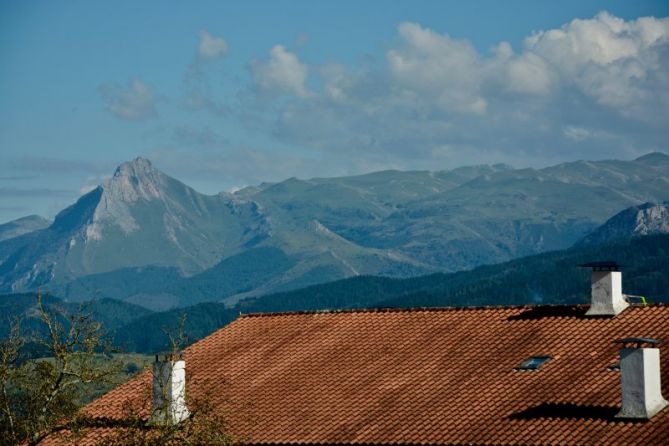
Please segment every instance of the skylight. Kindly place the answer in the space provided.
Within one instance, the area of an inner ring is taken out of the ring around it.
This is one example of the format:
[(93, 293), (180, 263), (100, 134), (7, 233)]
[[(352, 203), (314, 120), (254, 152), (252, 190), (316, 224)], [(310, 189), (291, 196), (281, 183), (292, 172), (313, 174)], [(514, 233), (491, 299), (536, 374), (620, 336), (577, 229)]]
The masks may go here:
[(521, 366), (516, 367), (516, 370), (536, 370), (540, 368), (544, 363), (552, 358), (549, 356), (533, 356), (528, 358), (519, 365)]

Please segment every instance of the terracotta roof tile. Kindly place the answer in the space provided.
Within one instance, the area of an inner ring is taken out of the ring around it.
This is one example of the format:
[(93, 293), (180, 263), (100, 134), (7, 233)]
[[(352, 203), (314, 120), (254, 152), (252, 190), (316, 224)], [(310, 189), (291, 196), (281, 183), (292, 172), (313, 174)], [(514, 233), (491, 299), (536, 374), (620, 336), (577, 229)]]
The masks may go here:
[[(585, 318), (585, 306), (501, 307), (292, 313), (244, 316), (185, 350), (189, 398), (213, 390), (220, 409), (229, 411), (234, 432), (256, 444), (496, 444), (669, 444), (669, 408), (646, 422), (624, 422), (613, 418), (620, 405), (619, 372), (606, 369), (618, 359), (615, 339), (634, 335), (669, 340), (669, 306), (654, 305), (646, 307), (631, 307), (615, 318)], [(150, 372), (146, 372), (90, 404), (85, 410), (96, 416), (120, 417), (127, 402), (148, 391)], [(536, 371), (513, 370), (524, 360), (535, 355), (548, 355), (553, 358)], [(660, 346), (664, 389), (669, 381), (669, 343)]]

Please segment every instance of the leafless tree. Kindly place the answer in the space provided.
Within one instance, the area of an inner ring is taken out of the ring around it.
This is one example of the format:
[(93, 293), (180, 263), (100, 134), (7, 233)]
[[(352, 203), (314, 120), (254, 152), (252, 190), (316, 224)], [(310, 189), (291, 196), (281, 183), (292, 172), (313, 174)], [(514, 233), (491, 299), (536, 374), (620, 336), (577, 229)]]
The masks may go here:
[[(180, 422), (157, 422), (144, 414), (151, 411), (152, 397), (151, 387), (146, 389), (146, 395), (126, 404), (126, 412), (119, 418), (112, 419), (91, 417), (81, 410), (87, 394), (93, 388), (104, 384), (117, 383), (121, 363), (112, 359), (110, 345), (105, 338), (102, 325), (82, 308), (73, 314), (56, 307), (46, 305), (38, 292), (36, 312), (41, 327), (28, 335), (21, 330), (21, 319), (14, 320), (7, 338), (0, 341), (0, 446), (19, 444), (36, 445), (48, 438), (57, 437), (62, 441), (76, 443), (80, 438), (92, 435), (100, 444), (113, 446), (128, 445), (190, 444), (195, 445), (227, 445), (235, 443), (229, 431), (225, 416), (212, 405), (209, 396), (188, 400), (189, 415)], [(166, 331), (171, 345), (171, 355), (178, 355), (187, 339), (184, 332), (185, 318), (181, 318), (177, 331)], [(47, 357), (38, 359), (23, 359), (22, 351), (29, 344), (38, 345), (47, 353)], [(106, 435), (99, 437), (94, 433), (100, 428), (106, 428)]]

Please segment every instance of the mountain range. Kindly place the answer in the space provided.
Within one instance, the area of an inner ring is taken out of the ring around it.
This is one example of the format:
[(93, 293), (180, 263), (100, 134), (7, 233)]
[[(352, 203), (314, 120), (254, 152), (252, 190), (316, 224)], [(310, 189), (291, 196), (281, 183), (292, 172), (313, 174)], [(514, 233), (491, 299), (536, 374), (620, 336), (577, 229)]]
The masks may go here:
[(571, 246), (622, 209), (643, 203), (669, 200), (669, 155), (654, 152), (631, 161), (578, 161), (540, 169), (514, 169), (506, 165), (474, 166), (445, 171), (384, 171), (359, 176), (302, 180), (296, 178), (207, 196), (155, 169), (148, 160), (139, 158), (121, 165), (111, 178), (59, 213), (50, 225), (0, 240), (0, 292), (19, 292), (44, 287), (69, 300), (112, 297), (157, 310), (209, 301), (235, 302), (246, 297), (284, 291), (352, 276), (377, 275), (401, 278), (437, 272), (451, 272)]
[[(124, 351), (154, 353), (170, 347), (166, 331), (175, 332), (185, 315), (185, 332), (190, 342), (200, 339), (237, 318), (242, 313), (255, 313), (297, 311), (334, 311), (356, 308), (420, 307), (544, 304), (548, 307), (537, 307), (536, 317), (556, 317), (574, 315), (572, 307), (550, 307), (556, 304), (568, 305), (588, 302), (590, 290), (589, 270), (576, 266), (594, 260), (609, 259), (624, 263), (623, 288), (625, 293), (644, 295), (650, 303), (669, 302), (669, 233), (643, 236), (596, 245), (578, 245), (566, 250), (549, 252), (451, 274), (437, 273), (406, 279), (372, 276), (359, 276), (290, 291), (243, 299), (232, 306), (216, 302), (205, 302), (190, 306), (159, 312), (153, 312), (132, 304), (111, 299), (102, 299), (81, 303), (64, 302), (51, 294), (42, 297), (46, 310), (71, 314), (88, 313), (102, 323), (105, 330), (112, 336), (115, 346)], [(0, 339), (6, 336), (12, 321), (20, 317), (22, 330), (27, 334), (44, 328), (39, 324), (35, 293), (0, 296)], [(43, 354), (38, 345), (29, 345), (25, 355), (32, 356)], [(66, 327), (69, 319), (60, 317)]]

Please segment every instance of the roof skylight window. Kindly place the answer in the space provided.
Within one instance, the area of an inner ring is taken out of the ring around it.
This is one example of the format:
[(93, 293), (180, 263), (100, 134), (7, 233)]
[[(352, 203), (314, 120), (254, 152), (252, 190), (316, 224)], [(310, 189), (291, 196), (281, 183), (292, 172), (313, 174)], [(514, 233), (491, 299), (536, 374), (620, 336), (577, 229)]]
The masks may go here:
[(521, 363), (520, 366), (516, 367), (516, 370), (537, 370), (546, 362), (552, 358), (549, 356), (532, 356)]

